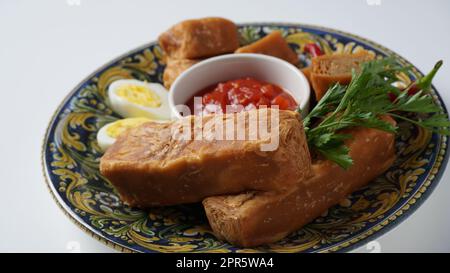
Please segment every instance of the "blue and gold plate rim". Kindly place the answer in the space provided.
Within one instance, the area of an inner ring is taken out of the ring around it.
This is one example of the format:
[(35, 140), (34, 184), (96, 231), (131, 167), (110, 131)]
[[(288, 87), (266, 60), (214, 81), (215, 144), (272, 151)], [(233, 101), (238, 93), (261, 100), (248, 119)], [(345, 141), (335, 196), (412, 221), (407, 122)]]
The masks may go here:
[[(429, 197), (441, 178), (447, 165), (449, 155), (447, 150), (449, 139), (445, 136), (433, 134), (429, 136), (429, 141), (434, 145), (429, 150), (430, 162), (424, 165), (423, 169), (426, 176), (416, 175), (418, 186), (408, 193), (409, 198), (399, 205), (394, 204), (393, 209), (373, 224), (368, 224), (369, 228), (364, 229), (358, 233), (348, 235), (345, 239), (330, 243), (321, 241), (308, 247), (299, 248), (295, 247), (295, 237), (300, 237), (311, 231), (315, 232), (314, 228), (304, 231), (280, 244), (266, 248), (248, 249), (240, 249), (224, 244), (211, 247), (210, 251), (239, 252), (268, 251), (281, 252), (324, 252), (349, 251), (375, 239), (393, 228), (410, 215)], [(151, 42), (130, 51), (118, 57), (104, 65), (88, 76), (67, 95), (53, 114), (47, 127), (43, 140), (41, 157), (42, 161), (42, 167), (47, 188), (58, 205), (67, 216), (78, 226), (94, 238), (115, 249), (124, 252), (164, 252), (189, 251), (209, 252), (208, 248), (197, 249), (173, 248), (148, 248), (149, 245), (158, 243), (135, 245), (126, 241), (122, 242), (115, 236), (102, 232), (99, 227), (85, 221), (81, 215), (62, 195), (61, 191), (57, 187), (59, 177), (52, 173), (51, 156), (54, 156), (49, 148), (54, 137), (56, 127), (61, 120), (58, 118), (74, 96), (92, 79), (121, 61), (147, 49), (155, 47), (156, 43)], [(286, 23), (248, 23), (239, 25), (241, 31), (258, 29), (263, 34), (265, 28), (279, 28), (287, 30), (293, 29), (315, 33), (323, 39), (329, 38), (330, 43), (334, 43), (333, 39), (341, 39), (353, 41), (367, 48), (372, 49), (385, 56), (395, 56), (404, 65), (412, 65), (409, 61), (394, 52), (370, 40), (345, 32), (330, 28), (306, 24)], [(448, 112), (440, 95), (433, 86), (433, 95), (443, 111)], [(361, 204), (357, 204), (365, 193), (361, 193), (359, 199), (349, 201), (351, 204), (350, 208), (361, 207)], [(200, 240), (204, 236), (211, 240), (211, 234), (199, 232)], [(420, 71), (414, 68), (415, 76), (423, 75)], [(325, 224), (318, 222), (313, 224), (318, 227)], [(339, 239), (339, 234), (331, 235)], [(395, 169), (392, 176), (396, 178)], [(287, 247), (285, 249), (282, 243), (286, 243)], [(248, 35), (259, 35), (253, 32)], [(166, 243), (170, 246), (170, 240)], [(161, 72), (156, 70), (156, 74)], [(340, 46), (335, 44), (336, 48)]]

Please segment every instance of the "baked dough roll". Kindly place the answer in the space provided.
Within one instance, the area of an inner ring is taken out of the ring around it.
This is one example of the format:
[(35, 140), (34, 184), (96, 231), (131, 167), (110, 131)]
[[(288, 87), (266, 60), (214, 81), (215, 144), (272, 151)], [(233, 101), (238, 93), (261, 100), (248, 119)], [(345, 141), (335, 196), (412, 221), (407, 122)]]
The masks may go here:
[(186, 70), (193, 65), (199, 62), (201, 60), (181, 59), (172, 59), (168, 58), (166, 62), (166, 66), (163, 75), (163, 80), (164, 86), (169, 90), (172, 84), (181, 73)]
[(351, 193), (363, 186), (387, 170), (395, 160), (394, 135), (389, 133), (373, 129), (357, 128), (347, 132), (353, 135), (353, 139), (347, 142), (354, 164), (350, 169), (344, 170), (336, 164), (326, 160), (313, 163), (313, 177), (304, 180), (292, 189), (281, 193), (271, 192), (249, 192), (238, 195), (210, 197), (205, 199), (203, 203), (209, 222), (216, 236), (233, 244), (245, 247), (251, 247), (263, 244), (275, 242), (285, 237), (292, 232), (297, 230), (317, 217)]
[(221, 54), (230, 53), (234, 52), (239, 47), (238, 33), (236, 25), (232, 22), (223, 18), (216, 18), (212, 17), (210, 18), (196, 19), (183, 21), (175, 25), (165, 32), (160, 35), (159, 40), (159, 44), (165, 52), (170, 58), (181, 59), (196, 59), (209, 57)]
[(291, 63), (295, 65), (298, 63), (298, 58), (297, 54), (293, 51), (283, 37), (280, 31), (274, 31), (269, 34), (255, 42), (246, 46), (240, 48), (236, 50), (236, 53), (256, 53), (273, 56), (282, 59)]
[(311, 84), (311, 74), (312, 70), (311, 66), (307, 66), (309, 67), (305, 67), (299, 70), (301, 70), (301, 71), (305, 76), (310, 84)]
[[(292, 111), (275, 111), (270, 109), (260, 110), (220, 115), (191, 116), (169, 123), (159, 123), (149, 122), (123, 133), (101, 158), (100, 167), (101, 174), (107, 178), (116, 189), (124, 202), (137, 207), (147, 207), (199, 202), (209, 196), (238, 193), (249, 190), (281, 192), (291, 188), (311, 175), (311, 162), (305, 135), (299, 115)], [(218, 131), (213, 123), (222, 121), (224, 132), (223, 139), (229, 139), (233, 137), (247, 140), (214, 140), (214, 136)], [(265, 113), (269, 117), (266, 122), (268, 135), (259, 127), (255, 128), (250, 126), (261, 126)], [(231, 125), (236, 128), (234, 135), (228, 136), (225, 128)], [(272, 118), (278, 113), (279, 121), (272, 124)], [(198, 138), (199, 128), (203, 130), (203, 138)], [(238, 138), (239, 128), (246, 136)], [(186, 130), (186, 124), (191, 127)], [(180, 140), (181, 135), (186, 138)], [(258, 135), (252, 134), (258, 131)]]
[(362, 51), (352, 54), (344, 54), (324, 55), (312, 58), (311, 70), (309, 79), (311, 83), (316, 96), (318, 102), (324, 95), (331, 85), (338, 83), (345, 85), (350, 83), (352, 76), (352, 69), (359, 70), (361, 64), (373, 59), (373, 56), (366, 51)]

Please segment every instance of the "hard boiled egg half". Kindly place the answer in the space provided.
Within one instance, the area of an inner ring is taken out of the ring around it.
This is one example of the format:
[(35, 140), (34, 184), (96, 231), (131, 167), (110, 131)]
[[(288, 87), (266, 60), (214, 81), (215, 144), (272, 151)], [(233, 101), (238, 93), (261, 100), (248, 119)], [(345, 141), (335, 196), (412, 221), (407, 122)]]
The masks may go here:
[(154, 120), (147, 118), (140, 117), (136, 118), (129, 118), (121, 119), (111, 123), (107, 124), (100, 129), (97, 134), (97, 141), (100, 148), (105, 151), (115, 142), (119, 135), (126, 131), (126, 130), (140, 126), (141, 124)]
[(125, 79), (123, 80), (118, 80), (110, 84), (108, 91), (109, 101), (111, 106), (114, 111), (125, 118), (138, 117), (146, 117), (155, 120), (170, 120), (170, 109), (168, 103), (168, 92), (160, 83), (151, 83), (133, 79)]

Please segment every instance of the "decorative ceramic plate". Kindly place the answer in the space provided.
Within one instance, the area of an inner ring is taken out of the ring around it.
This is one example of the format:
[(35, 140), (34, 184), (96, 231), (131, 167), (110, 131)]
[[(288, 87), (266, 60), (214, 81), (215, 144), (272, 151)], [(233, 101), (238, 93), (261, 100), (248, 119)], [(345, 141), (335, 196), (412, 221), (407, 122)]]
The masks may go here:
[[(150, 43), (127, 53), (102, 67), (85, 79), (69, 94), (56, 111), (49, 124), (43, 144), (43, 166), (48, 186), (57, 203), (76, 224), (97, 239), (121, 251), (154, 252), (324, 252), (347, 251), (371, 240), (398, 224), (420, 206), (439, 181), (447, 162), (448, 156), (447, 148), (448, 140), (446, 136), (433, 134), (405, 123), (400, 123), (400, 132), (396, 144), (398, 157), (391, 169), (364, 188), (354, 193), (345, 200), (311, 223), (279, 242), (251, 249), (238, 248), (217, 240), (209, 227), (201, 204), (185, 205), (144, 210), (134, 209), (123, 204), (112, 186), (99, 172), (99, 160), (102, 154), (96, 140), (97, 131), (106, 123), (119, 119), (107, 104), (105, 98), (108, 85), (117, 79), (132, 78), (153, 82), (162, 82), (162, 74), (165, 66), (160, 48), (157, 43)], [(395, 55), (403, 65), (410, 65), (407, 61), (391, 51), (371, 41), (346, 33), (326, 28), (306, 25), (261, 23), (240, 25), (241, 44), (247, 44), (260, 38), (275, 29), (281, 30), (288, 41), (300, 56), (301, 67), (310, 63), (310, 56), (303, 51), (304, 45), (312, 42), (319, 43), (327, 55), (336, 52), (356, 52), (364, 48), (379, 57)], [(423, 74), (414, 68), (413, 74), (405, 76), (405, 81), (409, 81)], [(434, 98), (446, 113), (445, 107), (437, 92), (433, 87)]]

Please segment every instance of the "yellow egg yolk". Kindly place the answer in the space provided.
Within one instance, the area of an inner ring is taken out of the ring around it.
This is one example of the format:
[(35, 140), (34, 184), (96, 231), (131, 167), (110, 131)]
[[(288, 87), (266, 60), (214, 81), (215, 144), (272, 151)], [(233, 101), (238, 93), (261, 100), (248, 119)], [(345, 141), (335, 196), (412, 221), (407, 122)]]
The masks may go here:
[(115, 122), (114, 122), (106, 128), (106, 132), (108, 136), (112, 138), (116, 138), (122, 133), (128, 129), (130, 129), (138, 126), (146, 122), (152, 121), (150, 119), (146, 118), (128, 118), (126, 119), (119, 120)]
[(116, 94), (120, 97), (132, 103), (147, 107), (156, 108), (161, 106), (161, 100), (159, 96), (155, 92), (149, 88), (145, 86), (134, 85), (130, 84), (125, 84), (127, 85), (122, 85), (117, 88)]

